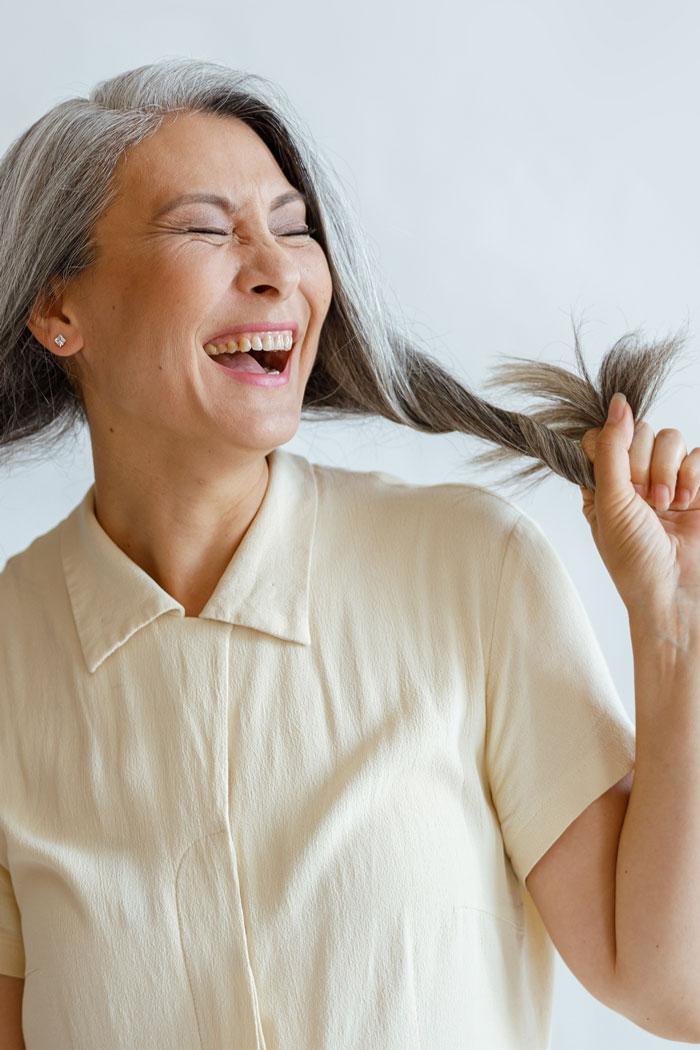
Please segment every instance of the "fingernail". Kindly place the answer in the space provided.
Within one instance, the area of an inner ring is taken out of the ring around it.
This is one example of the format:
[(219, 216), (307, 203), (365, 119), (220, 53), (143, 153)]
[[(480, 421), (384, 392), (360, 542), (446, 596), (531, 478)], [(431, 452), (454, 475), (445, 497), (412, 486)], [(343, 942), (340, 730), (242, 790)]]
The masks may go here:
[(669, 489), (666, 485), (658, 484), (654, 486), (654, 502), (657, 510), (666, 510), (670, 502), (670, 493)]
[(610, 402), (608, 412), (608, 420), (612, 422), (618, 422), (622, 419), (627, 399), (624, 393), (620, 392), (616, 392), (613, 396)]
[(690, 491), (684, 488), (681, 488), (676, 492), (674, 500), (674, 504), (679, 504), (682, 508), (689, 503), (690, 499)]

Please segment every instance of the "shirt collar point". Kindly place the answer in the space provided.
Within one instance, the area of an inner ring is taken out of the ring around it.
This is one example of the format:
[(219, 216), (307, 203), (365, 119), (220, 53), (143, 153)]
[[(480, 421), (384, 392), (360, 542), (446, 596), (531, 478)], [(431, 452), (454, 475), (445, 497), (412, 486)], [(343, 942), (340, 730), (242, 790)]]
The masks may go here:
[[(310, 566), (317, 513), (317, 486), (312, 464), (305, 458), (278, 447), (267, 457), (270, 470), (267, 491), (253, 520), (199, 618), (211, 618), (254, 629), (293, 642), (310, 646), (309, 611)], [(78, 638), (88, 670), (93, 674), (112, 653), (140, 629), (169, 610), (184, 618), (185, 608), (122, 551), (101, 527), (94, 514), (94, 482), (83, 498), (63, 522), (60, 537), (63, 571)], [(295, 543), (287, 542), (291, 533)]]

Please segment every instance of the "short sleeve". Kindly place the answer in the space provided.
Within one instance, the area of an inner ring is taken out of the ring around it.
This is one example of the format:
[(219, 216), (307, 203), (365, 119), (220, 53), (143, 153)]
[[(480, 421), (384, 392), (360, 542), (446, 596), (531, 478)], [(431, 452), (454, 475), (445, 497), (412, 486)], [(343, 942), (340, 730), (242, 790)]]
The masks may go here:
[(10, 874), (7, 868), (0, 866), (0, 973), (17, 977), (25, 977), (25, 958), (21, 927), (20, 913), (13, 889)]
[(501, 566), (487, 673), (485, 758), (490, 790), (500, 823), (505, 848), (517, 877), (522, 883), (536, 862), (586, 807), (635, 767), (635, 728), (620, 699), (583, 603), (560, 557), (538, 524), (522, 511), (509, 533)]

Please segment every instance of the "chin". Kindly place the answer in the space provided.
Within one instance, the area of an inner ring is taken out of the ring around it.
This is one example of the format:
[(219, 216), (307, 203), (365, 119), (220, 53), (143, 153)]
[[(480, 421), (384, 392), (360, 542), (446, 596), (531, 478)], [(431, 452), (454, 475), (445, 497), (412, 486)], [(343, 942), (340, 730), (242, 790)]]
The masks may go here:
[(267, 427), (262, 420), (259, 426), (253, 429), (246, 428), (245, 433), (241, 430), (231, 434), (227, 444), (234, 444), (238, 447), (253, 452), (258, 452), (262, 455), (266, 455), (275, 448), (291, 441), (299, 429), (299, 420), (298, 416), (293, 425), (286, 427), (275, 426), (273, 421)]

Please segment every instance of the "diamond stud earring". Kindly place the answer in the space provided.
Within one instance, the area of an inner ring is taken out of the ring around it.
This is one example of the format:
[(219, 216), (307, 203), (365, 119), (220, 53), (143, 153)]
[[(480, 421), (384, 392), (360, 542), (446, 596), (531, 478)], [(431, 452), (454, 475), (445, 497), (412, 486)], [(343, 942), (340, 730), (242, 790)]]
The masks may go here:
[(64, 345), (66, 341), (65, 337), (61, 334), (60, 334), (56, 337), (55, 337), (54, 341), (60, 348)]

